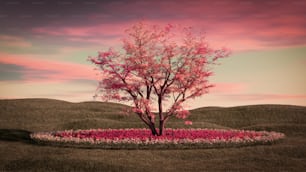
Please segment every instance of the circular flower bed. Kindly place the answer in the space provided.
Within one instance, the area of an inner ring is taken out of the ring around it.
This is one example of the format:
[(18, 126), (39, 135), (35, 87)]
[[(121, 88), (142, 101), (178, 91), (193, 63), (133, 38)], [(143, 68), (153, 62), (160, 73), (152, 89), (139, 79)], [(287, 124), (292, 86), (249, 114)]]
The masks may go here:
[(285, 134), (274, 132), (260, 131), (238, 130), (205, 129), (165, 129), (163, 136), (152, 136), (150, 130), (146, 129), (91, 129), (89, 130), (70, 130), (51, 132), (40, 132), (31, 134), (31, 138), (35, 140), (39, 143), (47, 144), (66, 145), (82, 147), (94, 147), (118, 149), (123, 148), (134, 148), (138, 149), (145, 148), (201, 148), (224, 147), (232, 147), (252, 145), (263, 144), (270, 144), (285, 137)]

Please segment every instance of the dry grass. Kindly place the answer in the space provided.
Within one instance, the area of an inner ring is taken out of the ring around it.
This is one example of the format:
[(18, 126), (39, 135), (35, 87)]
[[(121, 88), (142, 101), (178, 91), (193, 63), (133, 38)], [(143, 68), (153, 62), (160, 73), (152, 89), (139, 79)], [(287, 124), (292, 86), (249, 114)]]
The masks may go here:
[[(285, 133), (287, 138), (276, 144), (236, 148), (181, 150), (113, 150), (68, 148), (36, 145), (29, 139), (29, 133), (36, 131), (46, 131), (72, 129), (107, 128), (130, 128), (145, 127), (136, 116), (127, 117), (120, 115), (119, 110), (124, 106), (117, 104), (90, 102), (86, 103), (72, 103), (54, 100), (42, 99), (26, 99), (22, 100), (0, 100), (0, 171), (306, 171), (306, 107), (272, 105), (248, 106), (228, 108), (222, 108), (212, 107), (193, 110), (190, 119), (194, 121), (193, 128), (226, 128), (264, 130), (271, 130)], [(185, 127), (182, 121), (173, 118), (167, 126), (176, 128)]]

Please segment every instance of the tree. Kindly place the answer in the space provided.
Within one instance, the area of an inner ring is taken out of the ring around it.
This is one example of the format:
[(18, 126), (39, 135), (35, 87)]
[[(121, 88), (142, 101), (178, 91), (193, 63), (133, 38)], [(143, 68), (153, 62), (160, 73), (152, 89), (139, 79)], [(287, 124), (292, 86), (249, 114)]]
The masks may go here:
[[(196, 35), (192, 33), (193, 29), (191, 27), (182, 29), (169, 25), (162, 27), (139, 22), (126, 31), (128, 35), (126, 39), (123, 39), (123, 48), (120, 52), (112, 49), (98, 53), (97, 57), (89, 57), (89, 60), (95, 64), (101, 72), (101, 80), (97, 89), (102, 93), (102, 98), (107, 100), (126, 101), (131, 101), (133, 105), (132, 111), (149, 127), (153, 135), (163, 135), (163, 130), (168, 119), (173, 116), (184, 119), (189, 115), (189, 111), (184, 109), (183, 103), (188, 100), (206, 94), (212, 85), (208, 83), (208, 79), (212, 74), (212, 70), (211, 66), (215, 64), (218, 59), (229, 55), (229, 51), (226, 48), (215, 50), (209, 47), (203, 35)], [(164, 102), (170, 102), (171, 103), (168, 109), (164, 110)], [(156, 129), (156, 116), (158, 117), (159, 125), (159, 130)], [(157, 113), (152, 113), (157, 110)]]

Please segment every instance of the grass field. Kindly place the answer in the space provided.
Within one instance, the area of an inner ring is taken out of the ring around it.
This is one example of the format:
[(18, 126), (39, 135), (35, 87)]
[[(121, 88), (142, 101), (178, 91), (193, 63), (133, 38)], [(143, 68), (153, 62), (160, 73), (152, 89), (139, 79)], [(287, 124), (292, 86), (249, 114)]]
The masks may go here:
[[(124, 106), (119, 104), (93, 102), (75, 103), (46, 99), (22, 99), (18, 100), (0, 100), (0, 171), (126, 171), (241, 171), (306, 171), (306, 107), (282, 105), (263, 105), (232, 107), (228, 108), (210, 107), (192, 110), (190, 118), (193, 122), (192, 128), (222, 128), (245, 129), (275, 131), (286, 134), (286, 138), (278, 143), (271, 145), (265, 145), (234, 148), (174, 150), (114, 150), (92, 149), (82, 149), (63, 147), (42, 146), (33, 143), (29, 137), (30, 132), (73, 129), (108, 128), (141, 128), (145, 127), (135, 115), (125, 116), (119, 113)], [(166, 127), (180, 128), (186, 127), (181, 120), (171, 119)]]

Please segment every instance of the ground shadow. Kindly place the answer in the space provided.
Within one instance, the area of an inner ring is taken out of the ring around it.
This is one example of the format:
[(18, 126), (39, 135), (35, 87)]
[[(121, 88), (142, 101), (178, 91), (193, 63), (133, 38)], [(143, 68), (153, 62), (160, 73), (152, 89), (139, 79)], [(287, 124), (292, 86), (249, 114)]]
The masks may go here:
[(21, 142), (26, 143), (34, 143), (30, 136), (31, 132), (25, 130), (15, 129), (0, 129), (0, 140), (3, 141)]

